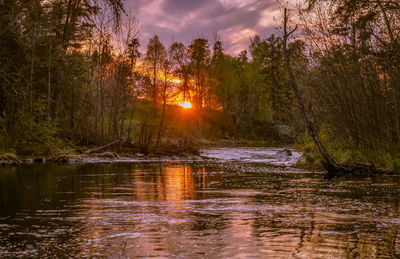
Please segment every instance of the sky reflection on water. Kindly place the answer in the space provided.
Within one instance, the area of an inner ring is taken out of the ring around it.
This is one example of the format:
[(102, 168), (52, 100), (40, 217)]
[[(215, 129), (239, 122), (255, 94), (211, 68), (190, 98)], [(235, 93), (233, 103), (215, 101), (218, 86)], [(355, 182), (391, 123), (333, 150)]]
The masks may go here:
[(290, 169), (269, 168), (253, 166), (242, 172), (226, 170), (223, 165), (205, 166), (201, 164), (112, 164), (63, 166), (49, 165), (0, 169), (0, 257), (113, 257), (130, 258), (134, 257), (211, 258), (395, 258), (400, 255), (399, 232), (400, 228), (399, 197), (400, 186), (398, 177), (383, 177), (375, 179), (348, 179), (344, 181), (330, 182), (323, 180), (322, 174)]

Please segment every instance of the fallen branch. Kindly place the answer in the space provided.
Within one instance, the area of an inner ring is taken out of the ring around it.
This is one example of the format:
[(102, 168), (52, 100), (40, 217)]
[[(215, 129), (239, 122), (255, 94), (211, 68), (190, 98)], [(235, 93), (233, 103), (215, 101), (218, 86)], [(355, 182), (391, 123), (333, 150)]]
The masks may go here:
[(96, 148), (85, 151), (83, 154), (88, 155), (92, 154), (93, 153), (97, 152), (103, 149), (119, 143), (124, 142), (125, 142), (125, 139), (120, 139), (122, 140), (118, 140), (113, 142)]

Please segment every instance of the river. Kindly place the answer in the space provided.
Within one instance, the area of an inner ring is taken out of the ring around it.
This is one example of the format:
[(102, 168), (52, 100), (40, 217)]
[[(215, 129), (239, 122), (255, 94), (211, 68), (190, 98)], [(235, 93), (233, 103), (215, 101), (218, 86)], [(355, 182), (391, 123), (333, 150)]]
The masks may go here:
[[(398, 258), (400, 254), (400, 212), (399, 207), (400, 179), (397, 175), (373, 178), (349, 178), (331, 181), (323, 179), (324, 173), (290, 168), (293, 158), (278, 157), (279, 150), (259, 149), (216, 150), (203, 151), (211, 159), (206, 161), (132, 162), (77, 164), (64, 166), (54, 164), (28, 165), (0, 169), (0, 258), (74, 258), (78, 257), (113, 258)], [(267, 166), (262, 159), (272, 159), (282, 167)], [(247, 156), (238, 155), (247, 152)]]

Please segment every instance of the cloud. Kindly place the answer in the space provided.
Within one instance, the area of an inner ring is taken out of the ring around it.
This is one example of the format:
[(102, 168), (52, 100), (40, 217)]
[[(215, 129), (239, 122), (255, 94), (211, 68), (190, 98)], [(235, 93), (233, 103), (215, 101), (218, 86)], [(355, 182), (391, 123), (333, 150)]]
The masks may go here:
[(237, 26), (231, 27), (221, 32), (221, 36), (229, 42), (229, 47), (227, 50), (228, 52), (237, 54), (245, 49), (249, 43), (250, 39), (254, 37), (257, 33), (257, 32), (251, 29), (243, 27), (239, 25)]
[(279, 17), (279, 11), (276, 0), (126, 0), (126, 6), (128, 10), (131, 9), (137, 17), (142, 25), (141, 43), (144, 47), (150, 38), (156, 34), (158, 35), (163, 43), (168, 46), (173, 41), (180, 41), (186, 44), (190, 43), (193, 39), (200, 36), (208, 38), (212, 43), (214, 34), (218, 34), (224, 45), (226, 52), (233, 55), (237, 55), (240, 51), (245, 49), (249, 43), (249, 39), (256, 34), (258, 34), (264, 37), (273, 32), (278, 23), (273, 19)]

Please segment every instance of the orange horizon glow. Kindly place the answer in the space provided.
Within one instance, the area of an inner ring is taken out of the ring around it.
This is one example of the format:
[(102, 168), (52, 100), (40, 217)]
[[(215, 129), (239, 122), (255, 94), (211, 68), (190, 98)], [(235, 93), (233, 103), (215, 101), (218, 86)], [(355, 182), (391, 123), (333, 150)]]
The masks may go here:
[(191, 109), (192, 108), (192, 104), (190, 102), (186, 101), (184, 102), (179, 104), (179, 106), (180, 106), (185, 109)]

